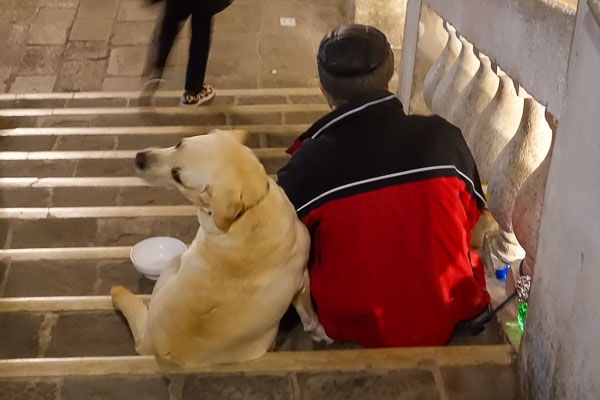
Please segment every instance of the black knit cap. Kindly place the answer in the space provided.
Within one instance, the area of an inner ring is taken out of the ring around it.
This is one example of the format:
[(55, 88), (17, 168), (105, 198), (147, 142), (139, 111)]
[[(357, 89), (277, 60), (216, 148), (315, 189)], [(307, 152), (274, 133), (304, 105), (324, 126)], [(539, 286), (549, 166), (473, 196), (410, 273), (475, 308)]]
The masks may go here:
[(349, 77), (368, 73), (374, 70), (391, 56), (391, 47), (383, 33), (374, 27), (356, 24), (342, 25), (329, 33), (323, 38), (320, 44), (317, 59), (319, 66), (332, 75)]

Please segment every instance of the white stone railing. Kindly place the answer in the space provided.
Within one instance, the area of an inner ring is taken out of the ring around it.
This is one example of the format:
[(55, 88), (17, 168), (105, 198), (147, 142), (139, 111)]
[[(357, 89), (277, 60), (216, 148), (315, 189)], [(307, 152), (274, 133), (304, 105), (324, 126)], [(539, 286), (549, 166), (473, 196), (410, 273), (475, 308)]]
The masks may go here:
[[(429, 69), (427, 54), (417, 54), (417, 42), (425, 41), (429, 43), (420, 43), (419, 47), (441, 50), (439, 39), (426, 35), (435, 35), (431, 30), (431, 26), (424, 25), (422, 10), (423, 6), (430, 8), (444, 20), (450, 22), (461, 35), (474, 44), (476, 48), (489, 56), (491, 60), (523, 87), (555, 116), (560, 117), (565, 99), (568, 58), (575, 24), (575, 10), (550, 0), (505, 0), (501, 1), (487, 0), (463, 0), (459, 1), (437, 0), (408, 0), (401, 69), (399, 93), (404, 104), (408, 105), (413, 93), (413, 77), (419, 68)], [(427, 31), (424, 36), (419, 37), (419, 29)]]
[[(519, 187), (510, 219), (519, 242), (527, 252), (526, 263), (536, 262), (525, 332), (519, 354), (519, 399), (596, 398), (600, 387), (596, 378), (600, 362), (600, 351), (596, 345), (598, 336), (600, 297), (599, 291), (600, 231), (594, 206), (600, 196), (597, 161), (600, 157), (600, 143), (598, 113), (600, 101), (600, 82), (597, 78), (600, 65), (600, 0), (408, 0), (398, 95), (409, 113), (429, 113), (423, 94), (424, 79), (446, 43), (441, 21), (447, 21), (479, 51), (487, 55), (495, 66), (494, 72), (502, 70), (513, 79), (521, 97), (528, 97), (527, 92), (538, 101), (525, 100), (524, 114), (530, 117), (521, 119), (519, 131), (549, 130), (539, 113), (540, 104), (547, 106), (552, 133), (552, 147), (544, 160)], [(491, 214), (494, 181), (490, 176), (488, 189)], [(512, 146), (516, 133), (502, 151)]]
[[(477, 163), (482, 182), (487, 188), (489, 209), (473, 232), (473, 246), (478, 247), (486, 266), (492, 272), (510, 265), (506, 294), (514, 292), (520, 272), (531, 277), (534, 268), (542, 208), (551, 155), (551, 147), (556, 129), (554, 116), (560, 117), (566, 97), (567, 70), (575, 21), (574, 10), (554, 2), (538, 0), (474, 1), (408, 0), (398, 93), (408, 113), (438, 114), (460, 127)], [(521, 284), (531, 278), (520, 278)]]

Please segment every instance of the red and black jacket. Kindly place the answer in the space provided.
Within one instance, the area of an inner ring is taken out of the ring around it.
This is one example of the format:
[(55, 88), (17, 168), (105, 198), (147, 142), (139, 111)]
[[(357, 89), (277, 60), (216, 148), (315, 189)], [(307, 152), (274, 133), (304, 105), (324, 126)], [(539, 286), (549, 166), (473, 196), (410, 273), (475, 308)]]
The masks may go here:
[(398, 97), (382, 89), (335, 110), (316, 122), (290, 149), (293, 154), (287, 165), (278, 172), (278, 180), (311, 233), (312, 243), (309, 264), (312, 294), (317, 307), (317, 314), (328, 335), (338, 341), (354, 341), (366, 347), (444, 345), (450, 338), (457, 322), (474, 317), (482, 312), (489, 302), (481, 263), (469, 246), (470, 230), (476, 223), (485, 202), (474, 160), (459, 129), (437, 116), (406, 116)]

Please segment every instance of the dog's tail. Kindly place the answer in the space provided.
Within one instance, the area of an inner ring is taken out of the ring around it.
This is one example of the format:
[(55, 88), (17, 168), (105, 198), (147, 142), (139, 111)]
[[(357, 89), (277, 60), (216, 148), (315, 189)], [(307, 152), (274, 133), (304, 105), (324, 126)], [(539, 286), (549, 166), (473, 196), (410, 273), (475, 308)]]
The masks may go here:
[(126, 319), (132, 332), (135, 342), (137, 353), (144, 354), (142, 347), (142, 341), (145, 329), (145, 321), (148, 310), (146, 304), (134, 295), (128, 290), (121, 286), (116, 286), (111, 289), (112, 300), (114, 307), (122, 312)]

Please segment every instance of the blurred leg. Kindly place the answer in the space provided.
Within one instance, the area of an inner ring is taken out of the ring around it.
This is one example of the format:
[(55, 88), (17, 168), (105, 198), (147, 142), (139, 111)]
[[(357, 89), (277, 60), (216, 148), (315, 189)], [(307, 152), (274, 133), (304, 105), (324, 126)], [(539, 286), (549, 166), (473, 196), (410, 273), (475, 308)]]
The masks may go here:
[(166, 0), (161, 21), (157, 23), (154, 33), (143, 75), (147, 79), (152, 79), (161, 78), (168, 57), (176, 37), (183, 25), (183, 23), (191, 13), (191, 8), (188, 2), (175, 0)]

